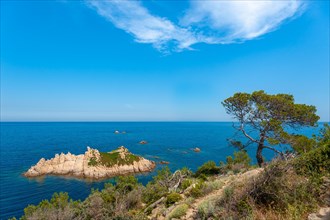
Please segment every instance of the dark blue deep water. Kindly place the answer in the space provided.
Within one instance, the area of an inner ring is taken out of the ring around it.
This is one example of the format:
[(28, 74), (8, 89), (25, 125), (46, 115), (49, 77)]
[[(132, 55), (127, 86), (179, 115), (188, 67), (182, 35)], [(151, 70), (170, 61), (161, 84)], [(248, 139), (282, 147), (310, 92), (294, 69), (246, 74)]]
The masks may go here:
[[(102, 188), (106, 180), (99, 182), (92, 182), (80, 179), (51, 176), (31, 179), (26, 178), (20, 175), (32, 165), (36, 164), (41, 157), (52, 158), (56, 153), (69, 152), (76, 154), (83, 154), (88, 146), (99, 149), (101, 151), (109, 151), (123, 145), (136, 154), (154, 160), (153, 156), (158, 156), (161, 160), (170, 161), (169, 167), (173, 170), (186, 166), (193, 170), (208, 160), (213, 160), (217, 162), (225, 160), (226, 156), (232, 154), (234, 149), (228, 146), (226, 139), (231, 137), (234, 133), (231, 123), (222, 122), (216, 123), (165, 122), (157, 123), (128, 122), (72, 123), (8, 123), (2, 122), (1, 126), (0, 201), (0, 219), (6, 219), (13, 216), (20, 217), (23, 213), (23, 209), (29, 204), (37, 204), (43, 199), (49, 199), (54, 192), (65, 191), (74, 199), (84, 199), (90, 192), (92, 188)], [(142, 183), (149, 181), (156, 172), (137, 176)], [(304, 129), (302, 133), (309, 135), (317, 133), (317, 129)], [(199, 154), (191, 151), (192, 147), (198, 147), (202, 150)], [(148, 140), (148, 145), (139, 145), (140, 140)], [(114, 134), (114, 130), (126, 131), (126, 134)], [(273, 156), (270, 152), (265, 151), (265, 156), (269, 158)], [(253, 148), (249, 152), (253, 156)], [(157, 169), (161, 168), (160, 164)]]

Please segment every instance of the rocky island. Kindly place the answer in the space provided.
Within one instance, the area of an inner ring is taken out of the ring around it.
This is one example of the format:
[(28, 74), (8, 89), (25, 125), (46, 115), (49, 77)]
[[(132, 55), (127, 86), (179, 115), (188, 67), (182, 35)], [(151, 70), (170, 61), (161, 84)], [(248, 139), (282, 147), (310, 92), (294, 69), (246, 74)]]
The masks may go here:
[(151, 161), (139, 156), (137, 156), (129, 152), (127, 148), (122, 146), (117, 149), (110, 152), (100, 152), (87, 146), (87, 150), (84, 154), (76, 155), (69, 153), (65, 154), (61, 153), (60, 155), (56, 154), (54, 158), (48, 160), (41, 158), (37, 164), (31, 167), (28, 171), (24, 173), (24, 176), (29, 177), (35, 177), (45, 175), (65, 175), (84, 178), (98, 179), (128, 174), (146, 172), (152, 171), (155, 167), (155, 162)]

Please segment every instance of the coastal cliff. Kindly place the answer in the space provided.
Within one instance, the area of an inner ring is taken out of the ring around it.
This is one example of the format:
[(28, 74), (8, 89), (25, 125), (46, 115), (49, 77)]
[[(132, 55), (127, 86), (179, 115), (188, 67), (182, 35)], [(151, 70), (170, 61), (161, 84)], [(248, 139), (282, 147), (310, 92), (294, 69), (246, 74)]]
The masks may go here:
[(27, 177), (35, 177), (45, 175), (65, 175), (86, 178), (98, 179), (134, 173), (149, 172), (155, 168), (155, 162), (146, 159), (132, 154), (124, 147), (122, 146), (115, 150), (110, 152), (99, 152), (98, 150), (87, 147), (87, 151), (83, 154), (79, 155), (75, 155), (70, 153), (65, 154), (61, 153), (60, 155), (56, 154), (54, 158), (48, 160), (41, 158), (38, 163), (30, 168), (24, 175)]

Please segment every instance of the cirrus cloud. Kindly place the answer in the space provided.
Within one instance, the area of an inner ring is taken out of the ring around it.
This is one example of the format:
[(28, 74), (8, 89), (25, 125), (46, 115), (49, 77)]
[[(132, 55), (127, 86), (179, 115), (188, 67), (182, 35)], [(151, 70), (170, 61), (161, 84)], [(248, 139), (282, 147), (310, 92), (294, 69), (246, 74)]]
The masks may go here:
[(221, 1), (214, 0), (204, 1), (191, 1), (188, 8), (177, 24), (171, 21), (167, 18), (158, 16), (153, 14), (139, 1), (112, 0), (110, 1), (87, 0), (88, 5), (97, 11), (97, 13), (115, 25), (116, 27), (125, 31), (133, 36), (136, 42), (152, 44), (152, 46), (162, 52), (179, 51), (187, 49), (192, 49), (192, 45), (199, 43), (216, 44), (226, 44), (246, 41), (254, 39), (279, 28), (282, 23), (299, 15), (303, 12), (305, 5), (301, 0), (284, 0), (252, 1), (248, 0), (240, 1), (235, 0)]

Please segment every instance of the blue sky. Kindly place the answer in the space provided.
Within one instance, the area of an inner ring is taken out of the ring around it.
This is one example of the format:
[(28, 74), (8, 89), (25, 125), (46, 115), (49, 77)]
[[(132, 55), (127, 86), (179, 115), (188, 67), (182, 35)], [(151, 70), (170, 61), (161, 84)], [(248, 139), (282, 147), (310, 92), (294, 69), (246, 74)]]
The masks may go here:
[(221, 105), (221, 101), (237, 92), (250, 92), (263, 89), (268, 93), (288, 93), (294, 95), (296, 102), (315, 105), (322, 121), (329, 121), (330, 92), (329, 65), (329, 1), (305, 1), (286, 1), (265, 2), (211, 1), (11, 1), (1, 1), (1, 121), (226, 121), (231, 120)]

